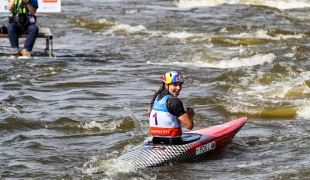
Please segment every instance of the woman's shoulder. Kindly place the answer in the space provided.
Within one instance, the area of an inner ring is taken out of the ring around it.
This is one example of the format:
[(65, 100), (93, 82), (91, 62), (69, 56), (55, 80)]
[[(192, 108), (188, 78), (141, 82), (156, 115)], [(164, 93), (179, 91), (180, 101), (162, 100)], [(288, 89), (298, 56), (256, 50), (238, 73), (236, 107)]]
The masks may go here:
[(168, 100), (172, 106), (176, 105), (180, 105), (183, 106), (183, 105), (182, 101), (177, 97), (171, 96), (168, 98)]

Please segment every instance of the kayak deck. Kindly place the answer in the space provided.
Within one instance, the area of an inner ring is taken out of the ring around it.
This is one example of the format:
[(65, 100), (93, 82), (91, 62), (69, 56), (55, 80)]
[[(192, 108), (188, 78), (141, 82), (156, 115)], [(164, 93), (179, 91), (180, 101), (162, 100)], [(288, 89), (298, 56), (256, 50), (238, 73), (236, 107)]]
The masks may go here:
[(183, 144), (179, 145), (154, 144), (150, 142), (146, 142), (126, 152), (117, 159), (123, 161), (129, 162), (134, 168), (142, 168), (156, 166), (160, 166), (172, 162), (181, 162), (193, 160), (204, 156), (212, 152), (225, 146), (236, 134), (243, 126), (248, 119), (244, 117), (218, 125), (191, 131), (187, 132), (182, 135)]

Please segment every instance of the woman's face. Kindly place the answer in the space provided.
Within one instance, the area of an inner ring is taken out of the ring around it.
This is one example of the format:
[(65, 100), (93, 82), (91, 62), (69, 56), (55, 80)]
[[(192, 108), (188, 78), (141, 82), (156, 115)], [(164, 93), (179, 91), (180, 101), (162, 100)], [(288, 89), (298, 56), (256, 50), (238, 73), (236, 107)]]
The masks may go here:
[(168, 89), (168, 91), (172, 96), (177, 97), (179, 94), (182, 88), (182, 84), (184, 83), (181, 82), (175, 82), (177, 83), (172, 83), (168, 85), (165, 85), (166, 89)]

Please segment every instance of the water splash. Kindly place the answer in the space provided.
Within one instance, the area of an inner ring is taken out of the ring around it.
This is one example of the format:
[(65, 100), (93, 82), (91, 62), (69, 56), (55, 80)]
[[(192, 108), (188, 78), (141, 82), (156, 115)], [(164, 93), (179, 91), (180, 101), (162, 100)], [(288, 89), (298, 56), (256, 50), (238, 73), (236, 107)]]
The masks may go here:
[(124, 104), (120, 104), (122, 105), (117, 105), (117, 107), (122, 108), (128, 112), (133, 119), (134, 121), (134, 133), (133, 131), (132, 136), (135, 136), (144, 135), (148, 133), (148, 125), (143, 124), (142, 120), (137, 117), (131, 110), (129, 107)]

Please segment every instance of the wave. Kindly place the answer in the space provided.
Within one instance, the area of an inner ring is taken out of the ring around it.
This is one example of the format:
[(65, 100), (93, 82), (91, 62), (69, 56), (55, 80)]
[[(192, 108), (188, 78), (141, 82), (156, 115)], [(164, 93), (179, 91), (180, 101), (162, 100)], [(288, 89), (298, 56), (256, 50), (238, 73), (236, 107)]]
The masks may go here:
[[(227, 112), (235, 114), (236, 113), (242, 113), (252, 115), (257, 115), (261, 117), (276, 118), (289, 118), (306, 119), (310, 118), (309, 108), (310, 110), (310, 102), (307, 97), (310, 93), (310, 89), (307, 83), (310, 73), (310, 71), (294, 72), (290, 69), (286, 69), (286, 73), (283, 69), (281, 74), (276, 72), (272, 73), (268, 72), (260, 72), (259, 74), (253, 75), (239, 79), (239, 85), (235, 86), (230, 84), (230, 88), (227, 93), (229, 95), (218, 95), (213, 98), (215, 102), (221, 105)], [(282, 68), (286, 66), (283, 64)], [(236, 84), (232, 81), (231, 83)]]
[(308, 1), (304, 0), (288, 0), (290, 1), (282, 0), (206, 0), (208, 1), (202, 0), (176, 0), (172, 2), (178, 7), (181, 8), (189, 8), (200, 7), (204, 6), (209, 7), (216, 6), (224, 4), (240, 4), (247, 5), (262, 6), (266, 6), (283, 10), (284, 9), (305, 8), (306, 8), (310, 7), (310, 3)]
[(201, 67), (218, 68), (223, 69), (230, 68), (234, 68), (245, 67), (250, 66), (261, 65), (265, 63), (269, 63), (273, 61), (274, 60), (276, 56), (274, 54), (270, 53), (271, 54), (257, 54), (251, 57), (245, 58), (240, 58), (238, 57), (227, 60), (212, 60), (204, 59), (204, 57), (199, 55), (196, 55), (193, 59), (189, 60), (182, 61), (177, 61), (165, 63), (155, 63), (148, 61), (147, 64), (167, 65), (167, 64), (176, 66), (176, 65), (181, 67), (184, 66)]

